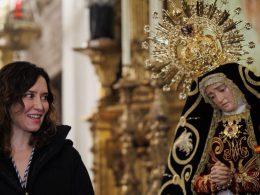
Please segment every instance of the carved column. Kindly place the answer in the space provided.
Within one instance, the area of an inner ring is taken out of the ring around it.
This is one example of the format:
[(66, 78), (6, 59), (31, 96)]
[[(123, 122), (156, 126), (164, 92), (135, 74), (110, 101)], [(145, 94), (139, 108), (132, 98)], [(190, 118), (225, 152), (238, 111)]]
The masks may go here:
[(169, 112), (166, 107), (167, 103), (164, 97), (164, 95), (160, 89), (155, 89), (155, 96), (154, 101), (149, 112), (147, 116), (148, 116), (145, 128), (147, 128), (148, 133), (147, 133), (146, 137), (149, 142), (148, 152), (149, 156), (147, 163), (147, 171), (150, 173), (147, 179), (147, 182), (149, 186), (145, 194), (150, 195), (157, 195), (159, 189), (161, 185), (162, 176), (165, 170), (165, 164), (168, 154), (169, 147), (168, 144), (168, 137), (170, 128)]
[[(89, 56), (95, 68), (102, 87), (102, 93), (97, 111), (88, 119), (91, 124), (94, 142), (93, 150), (94, 156), (94, 184), (96, 195), (142, 195), (146, 194), (151, 195), (155, 195), (159, 187), (169, 149), (169, 139), (175, 126), (179, 116), (182, 105), (174, 94), (163, 94), (157, 87), (153, 85), (148, 73), (144, 67), (144, 61), (148, 53), (141, 48), (141, 44), (145, 37), (143, 29), (145, 24), (149, 24), (148, 17), (148, 0), (129, 0), (130, 25), (131, 63), (126, 66), (120, 67), (120, 60), (122, 55), (116, 44), (107, 39), (103, 39), (91, 40), (87, 48), (76, 48), (75, 50), (80, 52)], [(167, 113), (164, 108), (169, 108)]]
[(113, 89), (113, 83), (116, 81), (118, 72), (120, 67), (120, 49), (116, 41), (108, 38), (101, 38), (94, 40), (90, 40), (87, 47), (83, 48), (74, 48), (74, 50), (83, 54), (89, 56), (101, 84), (101, 93), (97, 109), (88, 120), (91, 124), (91, 129), (93, 137), (93, 147), (92, 149), (94, 156), (93, 170), (94, 174), (94, 186), (96, 195), (118, 194), (114, 175), (111, 169), (109, 169), (109, 162), (111, 158), (111, 149), (113, 146), (110, 141), (113, 136), (112, 132), (117, 119), (121, 112), (121, 108), (113, 105), (117, 100), (117, 91)]
[(129, 195), (140, 194), (138, 187), (138, 182), (137, 178), (135, 174), (135, 164), (137, 156), (136, 151), (134, 144), (135, 139), (134, 136), (136, 127), (135, 124), (135, 117), (133, 111), (131, 107), (132, 103), (132, 90), (136, 87), (136, 83), (126, 78), (122, 78), (117, 84), (116, 86), (119, 90), (120, 96), (120, 102), (123, 106), (123, 112), (119, 120), (119, 128), (117, 128), (117, 133), (119, 136), (118, 142), (120, 147), (119, 151), (121, 155), (121, 159), (117, 159), (117, 161), (121, 161), (122, 167), (121, 174), (122, 176), (118, 182), (120, 187), (120, 194), (125, 195)]
[(120, 66), (119, 68), (120, 62), (120, 49), (117, 42), (112, 39), (108, 38), (101, 38), (94, 40), (90, 40), (87, 47), (85, 48), (74, 48), (75, 51), (80, 52), (90, 57), (91, 61), (95, 68), (95, 70), (101, 84), (101, 89), (100, 106), (105, 105), (109, 98), (112, 94), (111, 94), (113, 90), (112, 86), (116, 79)]

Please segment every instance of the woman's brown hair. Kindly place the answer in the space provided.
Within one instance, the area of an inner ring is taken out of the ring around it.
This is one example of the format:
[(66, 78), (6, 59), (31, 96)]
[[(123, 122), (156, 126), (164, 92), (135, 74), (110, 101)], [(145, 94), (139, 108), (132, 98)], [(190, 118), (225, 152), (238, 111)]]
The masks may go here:
[(38, 147), (40, 147), (48, 143), (48, 142), (55, 133), (56, 115), (55, 109), (53, 104), (54, 98), (51, 88), (50, 79), (47, 73), (44, 69), (33, 64), (29, 62), (23, 61), (17, 61), (6, 65), (0, 70), (0, 149), (1, 151), (10, 155), (11, 151), (10, 138), (11, 140), (11, 125), (12, 121), (9, 112), (10, 108), (13, 104), (18, 103), (24, 106), (22, 99), (24, 95), (35, 83), (40, 76), (44, 78), (47, 84), (49, 109), (45, 116), (44, 120), (39, 130), (32, 134), (29, 144)]

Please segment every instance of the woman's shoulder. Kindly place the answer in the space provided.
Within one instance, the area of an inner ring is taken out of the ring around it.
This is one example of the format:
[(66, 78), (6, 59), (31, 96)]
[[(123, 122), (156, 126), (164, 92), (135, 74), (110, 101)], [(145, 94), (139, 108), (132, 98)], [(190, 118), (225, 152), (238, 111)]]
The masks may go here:
[(59, 124), (60, 125), (56, 125), (56, 127), (55, 127), (57, 131), (57, 133), (66, 137), (71, 129), (71, 126), (67, 125)]
[(51, 142), (54, 143), (60, 143), (60, 144), (64, 142), (65, 139), (66, 141), (66, 138), (68, 135), (71, 128), (70, 126), (66, 125), (57, 125), (53, 128), (55, 129), (55, 134), (54, 134)]
[(71, 128), (70, 126), (66, 125), (57, 125), (56, 128), (57, 129), (56, 142), (61, 142), (63, 143), (62, 146), (61, 150), (65, 151), (68, 155), (78, 156), (79, 153), (78, 152), (73, 145), (73, 141), (67, 138), (69, 132)]
[(58, 125), (54, 127), (55, 129), (55, 133), (49, 143), (43, 147), (39, 148), (38, 149), (42, 151), (48, 152), (52, 154), (56, 154), (61, 152), (64, 153), (71, 151), (71, 152), (76, 153), (76, 149), (73, 146), (73, 142), (69, 139), (67, 139), (68, 134), (71, 128), (70, 126), (66, 125)]

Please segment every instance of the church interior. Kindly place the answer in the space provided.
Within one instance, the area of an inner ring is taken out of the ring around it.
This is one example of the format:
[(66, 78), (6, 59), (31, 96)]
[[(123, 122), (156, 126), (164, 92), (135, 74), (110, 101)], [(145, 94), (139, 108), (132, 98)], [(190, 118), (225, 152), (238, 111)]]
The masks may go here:
[[(180, 98), (178, 93), (173, 91), (164, 91), (161, 86), (151, 79), (151, 74), (145, 67), (145, 61), (150, 54), (144, 43), (147, 38), (147, 34), (143, 28), (147, 25), (154, 26), (155, 13), (160, 15), (163, 9), (171, 9), (170, 3), (166, 0), (79, 0), (75, 1), (67, 0), (0, 0), (0, 67), (15, 60), (23, 60), (32, 62), (44, 68), (50, 76), (55, 94), (55, 105), (58, 111), (59, 122), (73, 127), (69, 136), (78, 150), (90, 174), (96, 195), (154, 195), (158, 193), (174, 130), (178, 122), (185, 101)], [(236, 19), (252, 23), (252, 30), (246, 33), (245, 44), (251, 41), (255, 43), (254, 48), (249, 51), (254, 60), (250, 67), (256, 74), (260, 76), (260, 22), (260, 0), (231, 0), (226, 6), (230, 11), (230, 16), (236, 15), (231, 12), (238, 7), (242, 7), (242, 13)], [(181, 0), (175, 0), (175, 5), (181, 8)], [(195, 0), (187, 0), (189, 4)], [(243, 23), (239, 29), (243, 30)]]

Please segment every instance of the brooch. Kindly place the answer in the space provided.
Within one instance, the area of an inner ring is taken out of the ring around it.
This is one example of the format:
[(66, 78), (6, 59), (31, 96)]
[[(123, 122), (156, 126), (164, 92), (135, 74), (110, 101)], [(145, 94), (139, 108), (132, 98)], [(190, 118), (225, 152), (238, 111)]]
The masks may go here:
[(240, 129), (240, 125), (238, 125), (236, 121), (231, 121), (229, 120), (225, 122), (224, 125), (224, 129), (222, 133), (220, 133), (224, 135), (224, 137), (230, 138), (228, 139), (237, 138), (238, 136), (238, 135), (240, 132), (239, 127)]

